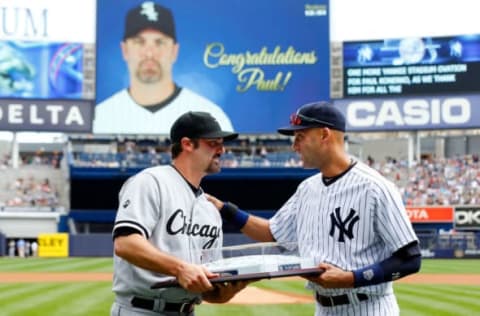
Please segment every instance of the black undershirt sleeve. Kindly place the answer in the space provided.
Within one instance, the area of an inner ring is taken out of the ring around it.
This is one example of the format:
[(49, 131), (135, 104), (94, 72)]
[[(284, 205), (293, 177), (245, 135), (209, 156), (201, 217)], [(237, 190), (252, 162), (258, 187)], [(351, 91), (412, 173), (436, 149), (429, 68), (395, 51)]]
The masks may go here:
[(127, 236), (133, 234), (142, 234), (141, 231), (131, 227), (120, 227), (116, 229), (115, 229), (113, 233), (113, 240), (118, 237), (121, 236)]

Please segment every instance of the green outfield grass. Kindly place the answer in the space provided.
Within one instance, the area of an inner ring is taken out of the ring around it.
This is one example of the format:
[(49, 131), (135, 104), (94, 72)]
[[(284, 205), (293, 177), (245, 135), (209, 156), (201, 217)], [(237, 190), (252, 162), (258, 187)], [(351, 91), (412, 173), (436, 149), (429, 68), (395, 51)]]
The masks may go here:
[(480, 260), (474, 259), (423, 259), (422, 262), (421, 273), (436, 274), (434, 273), (443, 274), (480, 274)]
[(10, 272), (8, 271), (16, 272), (113, 272), (113, 258), (0, 258), (0, 272)]
[[(25, 316), (108, 315), (111, 303), (114, 297), (111, 291), (111, 282), (90, 282), (2, 283), (0, 278), (0, 316)], [(480, 315), (480, 284), (476, 286), (412, 284), (396, 283), (395, 289), (402, 312), (401, 316), (415, 316)], [(112, 272), (112, 258), (26, 259), (0, 258), (0, 272)], [(204, 305), (197, 307), (197, 316), (236, 316), (245, 315), (249, 316), (272, 315), (278, 316), (289, 315), (313, 315), (314, 308), (313, 304), (307, 304), (247, 305), (243, 306), (233, 305)], [(459, 273), (480, 274), (480, 260), (433, 260), (425, 259), (423, 263), (421, 273), (437, 274), (448, 273)], [(300, 280), (279, 280), (255, 282), (257, 287), (290, 293), (310, 295), (308, 291), (304, 289), (304, 282)]]

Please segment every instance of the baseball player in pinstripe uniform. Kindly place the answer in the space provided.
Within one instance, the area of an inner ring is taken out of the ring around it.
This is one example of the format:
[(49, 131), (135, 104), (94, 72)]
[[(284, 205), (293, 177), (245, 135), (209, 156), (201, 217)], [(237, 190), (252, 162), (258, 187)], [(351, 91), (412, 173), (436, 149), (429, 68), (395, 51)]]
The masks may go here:
[[(223, 142), (237, 137), (236, 133), (222, 131), (220, 125), (210, 114), (203, 112), (186, 112), (174, 123), (171, 130), (172, 152), (173, 164), (148, 168), (133, 176), (125, 182), (119, 194), (119, 206), (113, 230), (114, 246), (114, 267), (113, 290), (116, 296), (111, 311), (111, 316), (158, 315), (193, 315), (194, 305), (200, 303), (201, 299), (211, 302), (221, 303), (228, 300), (246, 286), (245, 282), (232, 283), (212, 286), (208, 279), (219, 275), (210, 272), (200, 264), (202, 250), (218, 248), (220, 253), (223, 239), (221, 217), (214, 205), (208, 201), (200, 186), (201, 179), (206, 175), (220, 171), (220, 156), (225, 150)], [(150, 289), (152, 285), (160, 280), (162, 276), (176, 276), (182, 288)]]
[(301, 256), (313, 256), (325, 272), (317, 277), (308, 277), (308, 287), (315, 291), (316, 305), (316, 315), (341, 315), (372, 316), (399, 315), (399, 309), (392, 288), (392, 281), (418, 271), (421, 263), (419, 243), (407, 215), (399, 193), (393, 184), (365, 164), (348, 156), (344, 149), (345, 118), (341, 112), (328, 102), (318, 102), (302, 106), (292, 117), (290, 126), (278, 130), (281, 134), (294, 135), (293, 149), (300, 154), (304, 167), (320, 169), (319, 173), (303, 181), (296, 191), (273, 217), (269, 220), (250, 215), (230, 203), (224, 203), (213, 197), (208, 197), (220, 209), (223, 218), (235, 224), (248, 236), (259, 241), (297, 241)]
[(119, 91), (96, 106), (93, 127), (93, 133), (120, 134), (167, 134), (173, 122), (182, 114), (188, 111), (202, 111), (210, 113), (216, 118), (223, 129), (229, 131), (234, 131), (230, 120), (220, 107), (209, 100), (184, 87), (179, 87), (173, 80), (172, 69), (178, 55), (179, 45), (177, 41), (173, 16), (170, 10), (151, 1), (147, 1), (132, 9), (127, 14), (123, 41), (121, 43), (122, 55), (127, 64), (130, 77), (130, 88)]

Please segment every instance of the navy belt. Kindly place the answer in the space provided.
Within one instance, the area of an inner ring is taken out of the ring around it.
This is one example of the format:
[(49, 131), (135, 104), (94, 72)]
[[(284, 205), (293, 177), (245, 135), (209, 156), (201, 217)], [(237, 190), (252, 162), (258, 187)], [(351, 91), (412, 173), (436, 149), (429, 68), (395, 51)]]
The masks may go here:
[[(166, 302), (162, 310), (169, 312), (187, 313), (191, 313), (194, 311), (194, 307), (195, 303), (193, 302), (181, 303), (174, 303)], [(132, 306), (135, 307), (153, 311), (155, 307), (155, 300), (141, 298), (137, 297), (133, 297), (131, 301)]]
[[(316, 294), (316, 298), (317, 302), (323, 306), (330, 307), (334, 306), (341, 305), (349, 304), (350, 302), (348, 295), (346, 294), (335, 296), (324, 296), (317, 293)], [(368, 300), (368, 295), (361, 293), (355, 293), (359, 301), (363, 301)]]

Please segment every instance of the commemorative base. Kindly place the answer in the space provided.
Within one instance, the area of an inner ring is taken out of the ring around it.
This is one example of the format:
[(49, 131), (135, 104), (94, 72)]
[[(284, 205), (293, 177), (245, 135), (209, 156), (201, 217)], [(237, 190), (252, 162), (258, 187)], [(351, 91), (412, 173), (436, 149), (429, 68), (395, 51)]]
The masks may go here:
[[(251, 281), (292, 276), (297, 276), (318, 275), (323, 271), (317, 268), (313, 258), (304, 257), (300, 257), (298, 253), (298, 248), (296, 243), (254, 243), (215, 249), (203, 250), (199, 255), (200, 263), (213, 272), (218, 273), (221, 277), (210, 279), (211, 283), (243, 281)], [(152, 288), (161, 288), (175, 286), (179, 286), (175, 278), (169, 277), (153, 285)]]

